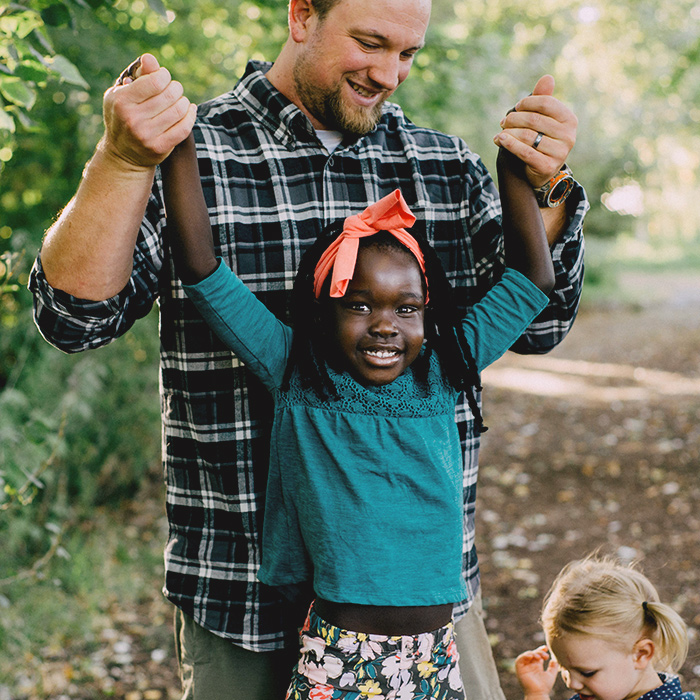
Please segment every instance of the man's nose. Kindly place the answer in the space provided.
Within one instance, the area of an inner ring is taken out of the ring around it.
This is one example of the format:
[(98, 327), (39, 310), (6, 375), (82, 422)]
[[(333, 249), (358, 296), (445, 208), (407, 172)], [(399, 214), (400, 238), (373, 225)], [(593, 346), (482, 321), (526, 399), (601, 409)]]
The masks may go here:
[(369, 78), (376, 84), (385, 90), (392, 91), (396, 89), (401, 82), (400, 71), (400, 56), (396, 52), (384, 51), (374, 57), (373, 63), (368, 72)]

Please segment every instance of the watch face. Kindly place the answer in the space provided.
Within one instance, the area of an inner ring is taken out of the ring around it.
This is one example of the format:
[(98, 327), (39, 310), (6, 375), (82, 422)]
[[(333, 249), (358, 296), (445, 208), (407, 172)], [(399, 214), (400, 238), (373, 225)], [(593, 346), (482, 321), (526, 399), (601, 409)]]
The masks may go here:
[(562, 202), (563, 202), (573, 185), (573, 178), (567, 177), (558, 181), (550, 191), (547, 198), (549, 206), (556, 206)]

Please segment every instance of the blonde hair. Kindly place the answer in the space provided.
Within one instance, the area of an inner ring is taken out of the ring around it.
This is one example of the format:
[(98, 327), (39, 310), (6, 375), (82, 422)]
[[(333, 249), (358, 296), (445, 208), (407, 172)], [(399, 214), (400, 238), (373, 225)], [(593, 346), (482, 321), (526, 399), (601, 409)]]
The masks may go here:
[(678, 613), (668, 605), (660, 602), (657, 591), (647, 578), (631, 565), (625, 566), (611, 558), (591, 556), (583, 560), (569, 563), (558, 575), (544, 600), (541, 621), (547, 639), (556, 638), (563, 633), (586, 634), (618, 641), (628, 636), (636, 641), (643, 637), (651, 639), (655, 646), (653, 661), (656, 670), (676, 672), (683, 663), (688, 653), (687, 626)]

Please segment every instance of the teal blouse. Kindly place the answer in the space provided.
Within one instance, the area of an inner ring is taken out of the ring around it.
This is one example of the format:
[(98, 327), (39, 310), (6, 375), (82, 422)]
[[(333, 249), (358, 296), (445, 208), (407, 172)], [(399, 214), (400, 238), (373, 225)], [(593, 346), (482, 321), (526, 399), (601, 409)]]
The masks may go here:
[[(185, 289), (211, 327), (273, 394), (275, 408), (263, 532), (262, 563), (257, 576), (266, 584), (282, 587), (312, 579), (316, 596), (336, 602), (397, 606), (436, 605), (464, 600), (468, 595), (462, 573), (463, 509), (462, 458), (454, 415), (458, 394), (448, 383), (435, 353), (430, 354), (427, 381), (409, 369), (388, 386), (364, 387), (347, 374), (328, 369), (340, 399), (330, 402), (301, 387), (298, 375), (293, 373), (288, 391), (280, 388), (291, 347), (292, 330), (277, 319), (222, 262), (212, 276)], [(508, 268), (501, 281), (466, 316), (463, 323), (479, 371), (502, 355), (547, 304), (547, 297), (522, 274)]]

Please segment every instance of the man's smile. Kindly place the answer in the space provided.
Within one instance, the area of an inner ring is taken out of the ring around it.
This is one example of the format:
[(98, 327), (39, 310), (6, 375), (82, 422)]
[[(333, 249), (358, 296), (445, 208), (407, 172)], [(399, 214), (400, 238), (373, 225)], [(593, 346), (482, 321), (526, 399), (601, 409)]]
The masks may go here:
[(380, 97), (384, 92), (380, 90), (372, 90), (362, 86), (352, 81), (348, 80), (348, 83), (355, 93), (361, 97), (367, 99), (375, 99)]

